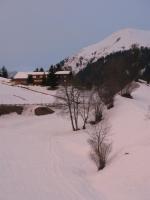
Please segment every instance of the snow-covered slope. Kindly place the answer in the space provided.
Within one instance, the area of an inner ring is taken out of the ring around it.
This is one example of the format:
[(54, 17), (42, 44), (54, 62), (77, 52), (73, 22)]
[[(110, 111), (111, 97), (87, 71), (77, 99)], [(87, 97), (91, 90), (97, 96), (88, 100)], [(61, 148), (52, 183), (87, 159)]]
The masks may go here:
[(16, 86), (12, 86), (9, 79), (1, 78), (0, 79), (0, 104), (46, 104), (44, 103), (50, 104), (54, 103), (55, 98), (54, 97), (55, 91), (52, 91), (48, 90), (44, 87), (36, 86), (32, 86), (25, 88), (20, 87)]
[(108, 165), (98, 176), (96, 175), (91, 178), (94, 185), (97, 190), (100, 191), (106, 195), (106, 199), (111, 200), (149, 200), (150, 196), (150, 175), (149, 171), (150, 165), (150, 159), (148, 155), (150, 154), (150, 112), (149, 108), (150, 102), (150, 88), (144, 85), (140, 85), (140, 87), (133, 94), (134, 99), (132, 100), (124, 98), (117, 96), (115, 104), (115, 108), (110, 111), (109, 116), (112, 128), (112, 132), (113, 148), (112, 156)]
[(70, 121), (66, 118), (56, 114), (38, 117), (34, 116), (21, 116), (13, 115), (0, 117), (0, 199), (5, 200), (47, 200), (51, 199), (56, 200), (142, 200), (149, 200), (150, 196), (150, 175), (149, 171), (150, 167), (150, 112), (148, 108), (150, 104), (150, 87), (142, 84), (133, 94), (134, 99), (129, 99), (117, 96), (115, 102), (115, 107), (109, 111), (108, 116), (111, 126), (111, 135), (113, 143), (113, 147), (108, 164), (104, 170), (97, 172), (96, 167), (90, 159), (89, 154), (90, 148), (87, 142), (88, 134), (81, 130), (76, 134), (71, 131)]
[(137, 44), (137, 45), (146, 47), (150, 47), (150, 31), (139, 30), (133, 29), (123, 29), (113, 34), (102, 41), (98, 43), (87, 47), (82, 49), (80, 52), (73, 56), (68, 58), (66, 61), (65, 65), (67, 66), (71, 66), (74, 72), (77, 72), (86, 66), (89, 61), (91, 61), (93, 62), (100, 58), (100, 57), (105, 56), (113, 52), (116, 52), (122, 50), (127, 50), (131, 48), (133, 44)]

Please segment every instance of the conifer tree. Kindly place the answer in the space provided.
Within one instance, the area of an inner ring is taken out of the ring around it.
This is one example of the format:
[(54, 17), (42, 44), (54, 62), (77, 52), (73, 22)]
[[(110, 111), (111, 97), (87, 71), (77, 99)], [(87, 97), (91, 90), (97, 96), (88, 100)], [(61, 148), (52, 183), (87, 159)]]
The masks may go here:
[(44, 72), (44, 69), (41, 67), (39, 71), (42, 72)]
[(47, 79), (47, 85), (50, 86), (51, 89), (55, 89), (58, 84), (57, 75), (56, 77), (55, 71), (53, 66), (51, 66), (50, 70), (49, 68), (49, 73)]
[(35, 72), (39, 72), (39, 69), (37, 68), (33, 71)]
[(8, 78), (8, 72), (5, 66), (3, 66), (1, 70), (1, 74), (3, 78)]
[(32, 75), (28, 75), (27, 84), (33, 84), (34, 81)]
[(47, 78), (45, 72), (42, 79), (42, 85), (45, 86), (47, 85)]

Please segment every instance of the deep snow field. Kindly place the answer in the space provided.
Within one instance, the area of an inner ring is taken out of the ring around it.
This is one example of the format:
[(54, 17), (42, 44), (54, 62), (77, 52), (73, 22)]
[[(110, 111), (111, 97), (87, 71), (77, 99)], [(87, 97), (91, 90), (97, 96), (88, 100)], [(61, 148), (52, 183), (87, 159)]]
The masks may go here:
[[(111, 136), (113, 143), (112, 151), (107, 165), (105, 169), (99, 172), (97, 171), (96, 167), (89, 157), (90, 148), (87, 142), (88, 136), (87, 132), (81, 130), (76, 133), (72, 132), (68, 117), (60, 116), (58, 111), (51, 115), (37, 117), (37, 116), (18, 115), (14, 114), (1, 116), (0, 119), (0, 200), (91, 200), (150, 200), (150, 115), (149, 111), (150, 99), (150, 87), (140, 83), (140, 86), (133, 94), (134, 99), (129, 99), (117, 96), (115, 100), (115, 107), (108, 112), (108, 119), (111, 125)], [(14, 93), (18, 96), (17, 89), (20, 95), (28, 99), (32, 96), (31, 92), (16, 87)], [(2, 90), (4, 85), (0, 83), (0, 99), (5, 99), (7, 95)], [(34, 93), (37, 100), (38, 96)]]

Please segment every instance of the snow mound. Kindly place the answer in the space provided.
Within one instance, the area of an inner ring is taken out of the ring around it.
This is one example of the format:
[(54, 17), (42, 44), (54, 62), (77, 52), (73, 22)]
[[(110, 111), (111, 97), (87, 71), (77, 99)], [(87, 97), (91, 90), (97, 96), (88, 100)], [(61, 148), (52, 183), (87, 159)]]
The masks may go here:
[(6, 78), (0, 77), (0, 83), (8, 83), (12, 80)]

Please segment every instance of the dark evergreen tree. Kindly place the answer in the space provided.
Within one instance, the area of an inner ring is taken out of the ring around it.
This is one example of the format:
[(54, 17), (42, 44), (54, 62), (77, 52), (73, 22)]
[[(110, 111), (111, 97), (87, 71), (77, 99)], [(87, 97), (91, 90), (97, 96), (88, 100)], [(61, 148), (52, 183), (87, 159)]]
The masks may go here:
[(47, 85), (47, 78), (45, 72), (42, 79), (42, 85), (45, 86)]
[(27, 84), (33, 84), (34, 82), (32, 75), (28, 75), (27, 82)]
[(56, 71), (61, 71), (62, 69), (60, 64), (56, 64)]
[(50, 86), (51, 89), (55, 89), (56, 88), (58, 84), (58, 80), (56, 75), (55, 72), (54, 68), (52, 65), (51, 67), (48, 74), (47, 79), (47, 86)]
[(8, 72), (5, 66), (3, 66), (1, 70), (1, 73), (2, 77), (7, 78), (8, 78)]
[(54, 66), (52, 64), (49, 68), (48, 72), (54, 71)]
[(44, 72), (44, 69), (41, 67), (39, 71), (42, 72)]
[(35, 72), (39, 72), (39, 69), (37, 68), (33, 71)]

